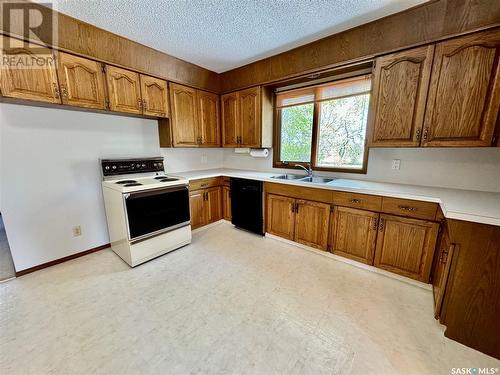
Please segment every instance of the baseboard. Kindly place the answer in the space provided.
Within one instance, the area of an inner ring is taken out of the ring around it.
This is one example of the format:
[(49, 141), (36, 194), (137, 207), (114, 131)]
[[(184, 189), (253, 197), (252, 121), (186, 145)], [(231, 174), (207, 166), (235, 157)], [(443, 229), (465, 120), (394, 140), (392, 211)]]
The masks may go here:
[(266, 233), (265, 236), (272, 239), (292, 245), (297, 247), (314, 253), (323, 256), (330, 258), (334, 260), (354, 266), (368, 271), (380, 274), (384, 276), (404, 282), (411, 285), (419, 287), (423, 289), (431, 291), (433, 287), (429, 284), (428, 284), (401, 276), (378, 268), (365, 264), (337, 255), (333, 254), (329, 252), (319, 250), (281, 237)]
[(74, 254), (45, 263), (29, 268), (20, 271), (16, 271), (15, 276), (18, 277), (46, 268), (68, 261), (77, 258), (99, 251), (110, 247), (109, 243), (90, 249)]

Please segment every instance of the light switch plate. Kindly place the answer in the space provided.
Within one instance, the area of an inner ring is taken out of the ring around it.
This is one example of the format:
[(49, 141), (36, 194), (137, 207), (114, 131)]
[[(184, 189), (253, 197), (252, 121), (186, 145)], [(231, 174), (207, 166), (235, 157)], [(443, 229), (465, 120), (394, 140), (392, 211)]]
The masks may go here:
[(401, 163), (400, 159), (393, 159), (392, 162), (392, 169), (395, 170), (399, 170), (400, 168), (400, 161)]

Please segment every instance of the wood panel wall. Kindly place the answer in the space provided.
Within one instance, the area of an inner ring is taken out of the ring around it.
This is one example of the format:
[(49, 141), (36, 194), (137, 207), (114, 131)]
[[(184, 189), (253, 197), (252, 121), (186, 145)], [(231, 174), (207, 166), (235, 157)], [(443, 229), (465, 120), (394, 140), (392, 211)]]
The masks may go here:
[(435, 41), (466, 33), (500, 25), (500, 0), (439, 0), (429, 2), (418, 6), (319, 40), (268, 58), (225, 72), (221, 74), (221, 92), (227, 92), (259, 84), (263, 84), (291, 78), (301, 75), (326, 69), (352, 62), (368, 59), (378, 55)]
[[(58, 20), (58, 27), (59, 31), (57, 45), (53, 46), (58, 49), (85, 57), (116, 65), (161, 78), (218, 93), (220, 89), (220, 79), (219, 74), (125, 38), (61, 13), (56, 12)], [(16, 28), (10, 31), (13, 36), (23, 36), (22, 30), (23, 21), (13, 19), (10, 24)], [(43, 28), (40, 32), (44, 42), (48, 41), (51, 30)], [(41, 6), (40, 10), (48, 16), (50, 10)], [(8, 35), (1, 24), (0, 33)]]

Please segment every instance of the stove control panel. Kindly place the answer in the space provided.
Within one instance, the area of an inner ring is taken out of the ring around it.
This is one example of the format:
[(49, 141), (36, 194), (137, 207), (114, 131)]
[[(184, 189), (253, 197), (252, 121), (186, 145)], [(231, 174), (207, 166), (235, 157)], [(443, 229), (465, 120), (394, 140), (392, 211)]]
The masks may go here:
[(136, 173), (159, 172), (164, 172), (164, 167), (163, 158), (160, 157), (156, 158), (149, 158), (127, 159), (105, 159), (101, 160), (101, 167), (103, 176), (109, 176), (127, 174)]

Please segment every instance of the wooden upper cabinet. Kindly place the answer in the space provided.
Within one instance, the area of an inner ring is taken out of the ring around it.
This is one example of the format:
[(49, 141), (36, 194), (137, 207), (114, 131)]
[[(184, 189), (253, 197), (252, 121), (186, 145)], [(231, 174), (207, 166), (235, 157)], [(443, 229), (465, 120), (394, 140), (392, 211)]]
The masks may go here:
[(429, 276), (438, 232), (439, 224), (437, 223), (414, 219), (404, 218), (396, 216), (381, 214), (380, 216), (376, 248), (374, 262), (375, 266), (386, 270), (427, 283), (429, 282)]
[(261, 147), (261, 90), (260, 86), (245, 90), (239, 91), (239, 108), (240, 130), (240, 137), (239, 144), (243, 147)]
[(327, 250), (330, 212), (330, 205), (328, 204), (317, 202), (298, 199), (295, 206), (296, 216), (295, 222), (294, 241), (322, 250)]
[(295, 215), (294, 211), (295, 209), (295, 199), (283, 196), (271, 194), (267, 194), (267, 202), (266, 207), (267, 211), (266, 224), (268, 233), (291, 240), (294, 239)]
[(238, 147), (239, 133), (240, 135), (239, 124), (239, 92), (227, 94), (221, 96), (221, 106), (222, 128), (222, 135), (223, 147)]
[(422, 127), (434, 49), (434, 45), (430, 45), (377, 58), (376, 61), (373, 81), (369, 143), (371, 147), (419, 146), (422, 135)]
[(197, 97), (196, 93), (196, 89), (174, 83), (170, 83), (170, 100), (172, 113), (171, 115), (173, 134), (173, 144), (177, 147), (198, 147), (200, 142), (198, 131)]
[(135, 114), (142, 114), (142, 103), (140, 83), (140, 78), (138, 73), (113, 66), (106, 65), (106, 72), (109, 100), (109, 106), (111, 111), (123, 112)]
[(490, 146), (491, 144), (500, 104), (500, 66), (499, 62), (500, 40), (500, 29), (478, 33), (438, 43), (436, 46), (424, 124), (423, 146)]
[(373, 259), (378, 226), (378, 213), (362, 210), (336, 206), (334, 210), (330, 231), (332, 252), (335, 254), (368, 264), (373, 264)]
[(143, 109), (143, 114), (151, 116), (162, 117), (168, 117), (169, 114), (167, 81), (145, 75), (140, 75), (141, 89)]
[(87, 59), (61, 52), (58, 52), (58, 73), (62, 103), (68, 105), (98, 109), (106, 109), (106, 97), (105, 84), (102, 64), (96, 61)]
[(39, 58), (44, 59), (51, 58), (52, 64), (38, 68), (29, 68), (4, 65), (0, 72), (1, 94), (6, 97), (53, 103), (61, 103), (57, 78), (56, 74), (55, 59), (52, 51), (47, 49), (47, 54), (38, 54), (29, 49), (24, 48), (23, 42), (13, 38), (8, 38), (12, 48), (3, 52), (6, 57), (12, 58), (18, 60), (26, 59), (30, 61), (35, 61)]
[(219, 96), (213, 93), (197, 90), (198, 119), (199, 131), (199, 137), (201, 137), (201, 145), (207, 147), (220, 147), (221, 142), (220, 131), (219, 100)]

